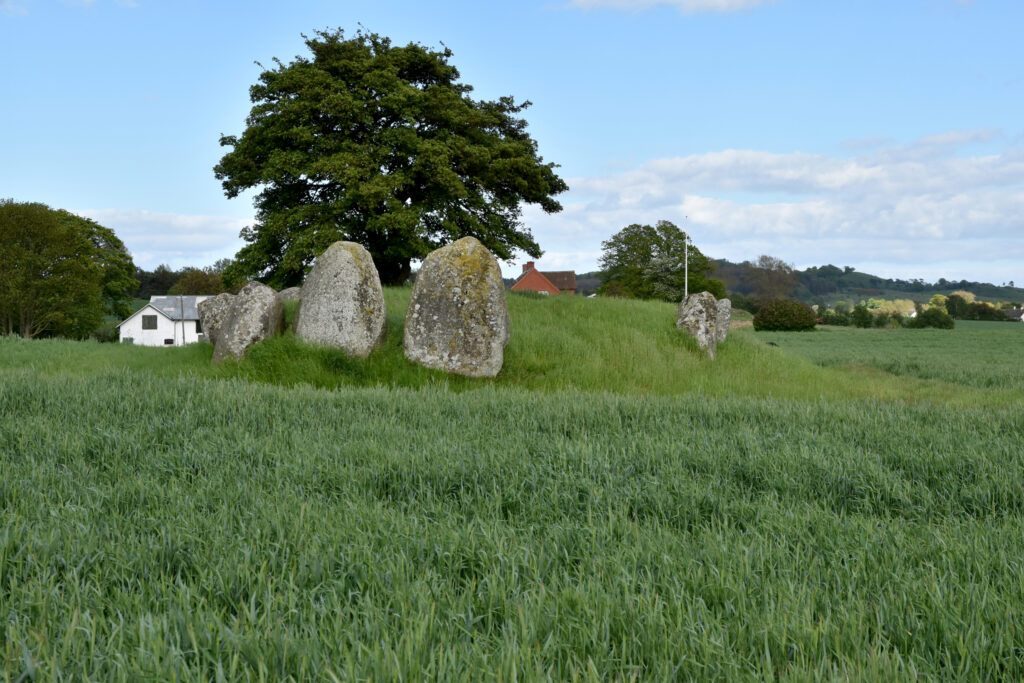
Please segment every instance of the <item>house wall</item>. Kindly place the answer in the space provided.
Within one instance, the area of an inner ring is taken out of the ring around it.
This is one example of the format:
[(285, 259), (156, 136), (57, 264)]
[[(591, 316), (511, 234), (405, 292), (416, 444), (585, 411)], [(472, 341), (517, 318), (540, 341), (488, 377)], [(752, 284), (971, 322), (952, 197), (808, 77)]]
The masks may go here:
[[(198, 342), (200, 338), (196, 330), (196, 321), (192, 320), (180, 321), (173, 321), (149, 306), (142, 308), (122, 323), (119, 329), (119, 340), (123, 342), (127, 339), (131, 339), (133, 344), (145, 346), (179, 346)], [(155, 315), (157, 319), (157, 328), (153, 330), (142, 330), (142, 315)], [(169, 339), (173, 340), (172, 344), (165, 343)]]
[[(123, 342), (127, 339), (131, 339), (133, 344), (145, 346), (162, 346), (169, 345), (164, 341), (168, 339), (174, 340), (172, 345), (180, 345), (179, 339), (181, 334), (174, 322), (152, 308), (147, 306), (142, 308), (122, 323), (119, 329), (119, 339)], [(142, 330), (142, 319), (143, 315), (155, 315), (157, 319), (157, 328), (153, 330)]]
[(527, 291), (546, 292), (549, 294), (556, 295), (560, 293), (559, 289), (553, 285), (537, 270), (531, 270), (511, 287), (512, 291)]

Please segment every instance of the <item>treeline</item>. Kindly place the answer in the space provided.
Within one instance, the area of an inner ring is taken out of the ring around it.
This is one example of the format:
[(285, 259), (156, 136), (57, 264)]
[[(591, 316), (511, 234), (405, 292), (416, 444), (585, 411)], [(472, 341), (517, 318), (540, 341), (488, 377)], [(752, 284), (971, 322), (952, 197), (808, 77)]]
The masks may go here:
[(1018, 288), (1013, 281), (999, 285), (964, 280), (953, 281), (942, 278), (933, 283), (918, 279), (905, 280), (881, 277), (857, 271), (851, 266), (839, 267), (831, 264), (798, 270), (772, 257), (762, 256), (758, 260), (735, 263), (725, 260), (715, 260), (713, 275), (724, 282), (730, 293), (741, 295), (733, 301), (744, 305), (746, 298), (755, 302), (779, 298), (793, 298), (809, 304), (817, 304), (848, 298), (856, 301), (887, 295), (891, 297), (903, 293), (913, 301), (926, 302), (935, 294), (949, 295), (956, 290), (968, 290), (979, 297), (995, 300), (1017, 302), (1024, 300), (1024, 288)]
[(213, 295), (238, 289), (235, 283), (227, 281), (223, 275), (226, 268), (232, 263), (231, 259), (220, 259), (211, 266), (203, 267), (185, 267), (175, 271), (165, 264), (158, 265), (152, 272), (136, 268), (135, 277), (139, 284), (137, 288), (131, 292), (132, 297), (138, 299), (148, 299), (152, 296), (175, 295)]

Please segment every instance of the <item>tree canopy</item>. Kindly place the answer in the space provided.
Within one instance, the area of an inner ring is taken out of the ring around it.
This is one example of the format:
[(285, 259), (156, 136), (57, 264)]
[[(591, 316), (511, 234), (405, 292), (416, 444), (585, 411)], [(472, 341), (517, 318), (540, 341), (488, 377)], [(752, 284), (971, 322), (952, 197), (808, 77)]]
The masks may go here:
[(130, 293), (138, 284), (132, 276), (135, 267), (125, 247), (112, 231), (88, 219), (38, 203), (19, 203), (9, 200), (0, 200), (0, 309), (0, 332), (30, 337), (45, 335), (85, 337), (94, 331), (106, 314), (124, 318), (130, 311)]
[(340, 30), (303, 36), (311, 55), (265, 70), (250, 91), (252, 107), (242, 136), (221, 136), (220, 145), (231, 148), (214, 168), (228, 198), (258, 187), (256, 223), (240, 233), (246, 243), (224, 278), (258, 277), (278, 287), (298, 284), (315, 257), (339, 238), (358, 242), (369, 250), (385, 283), (402, 283), (410, 273), (410, 262), (455, 239), (473, 235), (500, 258), (509, 260), (517, 248), (537, 258), (543, 252), (521, 220), (521, 203), (533, 203), (550, 213), (562, 210), (554, 196), (568, 189), (551, 163), (544, 163), (521, 115), (530, 104), (506, 96), (494, 101), (471, 99), (472, 86), (462, 83), (447, 48), (436, 51), (415, 43), (394, 47), (388, 38), (364, 31), (349, 39)]
[[(600, 259), (602, 283), (597, 292), (601, 294), (646, 299), (656, 298), (676, 302), (683, 298), (685, 273), (688, 268), (689, 294), (707, 290), (717, 297), (724, 297), (726, 293), (722, 282), (708, 277), (714, 265), (691, 243), (687, 244), (687, 235), (670, 221), (657, 221), (656, 226), (631, 224), (602, 243), (603, 253)], [(688, 267), (684, 267), (684, 257), (688, 253)]]

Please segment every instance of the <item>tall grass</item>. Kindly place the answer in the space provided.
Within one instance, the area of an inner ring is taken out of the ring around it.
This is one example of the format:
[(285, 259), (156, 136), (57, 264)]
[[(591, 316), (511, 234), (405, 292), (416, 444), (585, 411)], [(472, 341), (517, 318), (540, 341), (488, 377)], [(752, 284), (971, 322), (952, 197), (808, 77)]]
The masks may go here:
[(954, 330), (920, 329), (866, 329), (825, 327), (813, 334), (758, 333), (758, 338), (775, 343), (781, 348), (807, 358), (820, 365), (828, 367), (870, 366), (902, 377), (930, 379), (989, 389), (1024, 389), (1024, 363), (1021, 358), (1024, 347), (1024, 325), (1017, 323), (977, 321), (957, 321)]
[(0, 611), (0, 655), (7, 678), (132, 679), (493, 678), (613, 679), (916, 678), (1018, 679), (1024, 677), (1021, 562), (1024, 552), (1020, 407), (981, 410), (871, 401), (795, 401), (737, 397), (581, 395), (491, 387), (457, 394), (440, 387), (339, 389), (285, 388), (189, 376), (163, 378), (125, 369), (53, 377), (10, 366), (0, 370)]
[[(0, 670), (5, 680), (666, 679), (1024, 679), (1024, 566), (1024, 404), (1019, 383), (984, 389), (985, 363), (970, 364), (966, 375), (922, 379), (871, 369), (858, 332), (781, 335), (736, 331), (711, 363), (678, 331), (669, 304), (510, 296), (513, 335), (502, 374), (493, 381), (451, 377), (407, 363), (401, 353), (401, 325), (409, 290), (390, 289), (388, 345), (363, 362), (283, 336), (252, 348), (243, 362), (210, 366), (210, 345), (153, 349), (86, 342), (0, 340)], [(966, 339), (977, 357), (1008, 365), (981, 328), (962, 327), (934, 338), (934, 355), (956, 357)], [(819, 366), (831, 345), (854, 349), (855, 368)], [(900, 358), (893, 336), (884, 338), (889, 358)]]

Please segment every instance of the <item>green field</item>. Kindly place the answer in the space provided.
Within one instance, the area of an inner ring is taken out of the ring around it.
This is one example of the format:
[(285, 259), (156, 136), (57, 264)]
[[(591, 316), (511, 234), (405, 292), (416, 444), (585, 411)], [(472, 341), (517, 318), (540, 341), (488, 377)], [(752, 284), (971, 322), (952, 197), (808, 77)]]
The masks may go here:
[[(510, 297), (513, 335), (500, 378), (474, 382), (409, 366), (400, 356), (401, 320), (409, 290), (388, 290), (390, 343), (365, 362), (303, 345), (289, 335), (260, 346), (242, 363), (210, 367), (211, 347), (151, 349), (83, 342), (0, 340), (0, 654), (7, 679), (207, 680), (492, 679), (1021, 679), (1024, 675), (1024, 455), (1024, 385), (1016, 371), (1011, 328), (959, 325), (954, 331), (848, 329), (771, 335), (738, 329), (710, 363), (673, 327), (672, 305), (564, 298)], [(956, 372), (929, 373), (921, 353), (941, 365), (963, 358)]]

